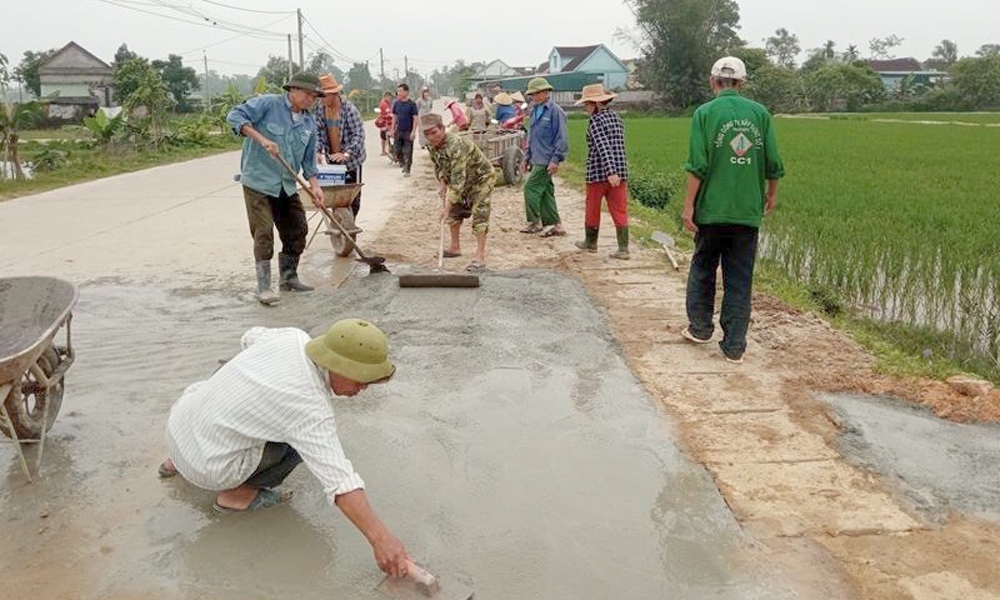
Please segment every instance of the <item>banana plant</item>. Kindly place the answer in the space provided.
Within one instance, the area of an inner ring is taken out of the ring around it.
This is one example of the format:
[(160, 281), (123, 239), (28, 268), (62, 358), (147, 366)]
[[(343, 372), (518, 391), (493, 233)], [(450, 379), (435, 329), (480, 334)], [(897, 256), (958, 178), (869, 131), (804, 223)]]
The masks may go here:
[(22, 180), (26, 178), (20, 161), (18, 149), (20, 136), (19, 132), (35, 123), (43, 117), (43, 107), (37, 100), (24, 103), (10, 102), (0, 102), (0, 141), (7, 165), (11, 168), (14, 179)]

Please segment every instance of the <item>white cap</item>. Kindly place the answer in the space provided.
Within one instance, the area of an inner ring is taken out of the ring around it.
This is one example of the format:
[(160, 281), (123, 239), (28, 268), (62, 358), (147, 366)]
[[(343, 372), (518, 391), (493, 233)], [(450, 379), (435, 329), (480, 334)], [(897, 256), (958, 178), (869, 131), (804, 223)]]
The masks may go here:
[(732, 56), (719, 59), (712, 67), (711, 76), (713, 77), (733, 79), (742, 81), (746, 80), (747, 76), (746, 66), (742, 60)]

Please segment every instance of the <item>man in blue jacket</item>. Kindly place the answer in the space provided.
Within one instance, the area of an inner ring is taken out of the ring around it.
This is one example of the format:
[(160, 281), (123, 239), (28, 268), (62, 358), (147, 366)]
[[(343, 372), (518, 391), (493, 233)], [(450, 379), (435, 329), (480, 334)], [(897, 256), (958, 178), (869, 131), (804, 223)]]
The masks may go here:
[(277, 304), (280, 296), (272, 290), (270, 261), (273, 256), (273, 231), (276, 225), (282, 244), (282, 251), (279, 255), (280, 289), (288, 291), (309, 291), (314, 289), (300, 282), (297, 272), (300, 256), (306, 245), (308, 225), (304, 210), (296, 189), (296, 180), (285, 171), (275, 157), (282, 156), (296, 172), (301, 170), (319, 199), (324, 197), (317, 179), (316, 161), (317, 127), (310, 110), (324, 93), (316, 75), (301, 73), (294, 76), (284, 87), (286, 95), (272, 94), (257, 96), (233, 108), (226, 118), (234, 133), (245, 137), (241, 161), (241, 178), (251, 235), (254, 240), (258, 300), (265, 305)]
[(554, 185), (552, 178), (558, 171), (561, 163), (565, 161), (568, 151), (567, 115), (551, 98), (552, 86), (543, 78), (535, 78), (529, 82), (526, 92), (533, 100), (529, 133), (529, 144), (523, 169), (531, 173), (524, 186), (527, 226), (520, 232), (530, 234), (541, 233), (545, 237), (566, 235), (566, 231), (562, 226), (556, 203)]

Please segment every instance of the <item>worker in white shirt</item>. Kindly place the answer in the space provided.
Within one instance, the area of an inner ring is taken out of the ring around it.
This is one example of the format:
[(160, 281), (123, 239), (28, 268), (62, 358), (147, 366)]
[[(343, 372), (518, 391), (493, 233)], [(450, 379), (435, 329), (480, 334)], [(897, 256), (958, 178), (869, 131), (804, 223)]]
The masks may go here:
[(171, 409), (166, 429), (169, 457), (159, 468), (161, 478), (178, 474), (198, 487), (219, 492), (213, 508), (220, 513), (248, 512), (282, 504), (291, 498), (291, 492), (274, 490), (301, 461), (321, 483), (327, 496), (371, 543), (378, 567), (393, 577), (405, 577), (409, 558), (403, 544), (393, 536), (368, 503), (363, 481), (345, 455), (339, 440), (332, 405), (333, 396), (354, 396), (371, 384), (389, 380), (396, 369), (388, 359), (388, 342), (384, 333), (372, 324), (356, 318), (336, 322), (325, 335), (311, 340), (305, 332), (292, 328), (276, 329), (254, 328), (242, 335), (242, 351), (207, 380), (189, 386)]

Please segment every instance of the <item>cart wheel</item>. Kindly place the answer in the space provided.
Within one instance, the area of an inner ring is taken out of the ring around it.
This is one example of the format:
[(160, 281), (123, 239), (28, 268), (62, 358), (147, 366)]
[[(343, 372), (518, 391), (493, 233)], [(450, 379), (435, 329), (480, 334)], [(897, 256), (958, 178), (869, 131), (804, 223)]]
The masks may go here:
[(501, 165), (505, 181), (509, 185), (515, 185), (520, 183), (524, 177), (521, 168), (525, 158), (525, 153), (520, 147), (510, 147), (504, 152)]
[[(50, 430), (56, 418), (61, 405), (64, 387), (64, 378), (50, 387), (47, 391), (42, 389), (29, 370), (21, 378), (21, 384), (13, 387), (4, 401), (9, 417), (20, 440), (38, 440), (41, 436), (46, 403), (48, 406), (48, 419), (44, 426), (46, 431)], [(43, 372), (48, 376), (54, 372), (60, 363), (60, 358), (57, 350), (50, 345), (43, 353), (38, 362)], [(11, 438), (5, 423), (0, 418), (0, 432)]]
[[(328, 222), (326, 223), (333, 249), (336, 254), (343, 257), (350, 256), (354, 250), (354, 244), (352, 243), (356, 238), (356, 234), (351, 235), (351, 241), (348, 241), (338, 229), (332, 224)], [(356, 228), (353, 212), (350, 208), (338, 208), (333, 211), (334, 216), (344, 229), (351, 230)]]

